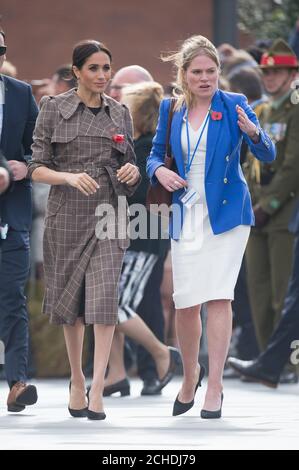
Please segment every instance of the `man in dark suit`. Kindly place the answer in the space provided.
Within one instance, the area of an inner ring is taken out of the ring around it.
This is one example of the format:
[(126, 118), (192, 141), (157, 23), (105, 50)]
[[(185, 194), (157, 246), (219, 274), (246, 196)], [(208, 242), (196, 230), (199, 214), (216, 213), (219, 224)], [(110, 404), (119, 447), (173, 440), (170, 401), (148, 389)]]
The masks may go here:
[[(12, 188), (0, 197), (2, 223), (6, 228), (1, 238), (1, 249), (2, 255), (0, 267), (0, 340), (5, 344), (5, 363), (4, 368), (6, 377), (10, 390), (7, 401), (8, 411), (18, 412), (37, 401), (37, 394), (35, 386), (26, 384), (28, 349), (28, 317), (24, 289), (29, 270), (29, 233), (31, 222), (31, 183), (27, 177), (27, 162), (31, 154), (32, 135), (38, 111), (30, 86), (23, 82), (0, 74), (0, 148), (7, 159), (13, 178)], [(0, 30), (0, 72), (5, 56), (6, 50), (4, 33)]]
[[(6, 160), (2, 154), (0, 152), (0, 197), (8, 188), (11, 180), (9, 168)], [(1, 222), (1, 212), (0, 214), (0, 224)]]
[(289, 226), (290, 231), (295, 234), (293, 266), (292, 274), (290, 279), (282, 313), (282, 317), (271, 337), (265, 350), (254, 361), (244, 361), (231, 357), (228, 360), (229, 365), (242, 376), (254, 382), (259, 382), (275, 389), (279, 383), (279, 379), (285, 365), (291, 357), (291, 361), (296, 365), (299, 361), (299, 354), (298, 350), (299, 344), (299, 199), (295, 211)]
[(7, 226), (6, 224), (2, 224), (1, 219), (1, 195), (3, 195), (8, 189), (11, 183), (12, 178), (11, 177), (11, 173), (9, 167), (5, 158), (0, 151), (0, 264), (1, 262), (1, 239), (6, 236)]

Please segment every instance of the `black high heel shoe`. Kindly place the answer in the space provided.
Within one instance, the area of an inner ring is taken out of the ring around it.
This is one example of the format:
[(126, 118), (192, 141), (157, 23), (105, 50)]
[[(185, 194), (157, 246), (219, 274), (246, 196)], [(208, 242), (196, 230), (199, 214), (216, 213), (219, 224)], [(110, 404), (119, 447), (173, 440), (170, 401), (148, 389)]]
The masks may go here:
[(160, 384), (159, 387), (159, 391), (160, 391), (171, 381), (174, 376), (177, 367), (181, 365), (182, 364), (181, 355), (178, 349), (170, 346), (168, 346), (169, 351), (170, 355), (170, 361), (168, 369), (166, 373), (162, 379), (159, 379)]
[(221, 404), (220, 409), (215, 411), (211, 411), (203, 409), (201, 411), (201, 418), (204, 419), (217, 419), (221, 418), (222, 412), (222, 405), (224, 396), (222, 392), (221, 395)]
[[(86, 407), (82, 409), (73, 409), (68, 406), (69, 413), (70, 413), (72, 417), (76, 418), (80, 418), (88, 416), (87, 415), (88, 408)], [(69, 393), (71, 393), (71, 382), (70, 380), (69, 387)]]
[[(103, 420), (106, 418), (106, 414), (103, 412), (97, 412), (93, 411), (88, 408), (87, 411), (87, 418), (90, 420)], [(89, 404), (89, 394), (91, 387), (88, 387), (87, 393), (86, 394), (88, 401), (88, 406)]]
[(201, 382), (204, 377), (205, 373), (205, 369), (203, 365), (200, 365), (200, 369), (199, 378), (195, 388), (194, 397), (190, 402), (185, 403), (181, 402), (178, 399), (178, 395), (174, 403), (172, 416), (175, 416), (183, 414), (193, 407), (194, 403), (194, 399), (198, 388), (199, 387), (201, 386)]
[(122, 380), (108, 386), (104, 387), (103, 394), (104, 397), (109, 396), (115, 393), (119, 392), (122, 397), (131, 395), (130, 394), (130, 385), (129, 380), (126, 378)]

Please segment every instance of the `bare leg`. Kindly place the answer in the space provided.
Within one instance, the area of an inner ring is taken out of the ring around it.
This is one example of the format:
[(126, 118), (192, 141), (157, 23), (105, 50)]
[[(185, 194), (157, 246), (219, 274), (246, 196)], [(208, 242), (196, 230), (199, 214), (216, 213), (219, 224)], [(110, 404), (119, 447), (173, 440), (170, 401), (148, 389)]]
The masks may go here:
[(179, 346), (181, 351), (184, 371), (184, 375), (182, 387), (179, 394), (179, 401), (185, 403), (190, 402), (194, 396), (195, 387), (198, 381), (200, 369), (198, 364), (199, 348), (202, 329), (200, 314), (200, 305), (184, 309), (178, 309), (176, 312), (176, 328)]
[(231, 337), (232, 329), (232, 316), (231, 301), (227, 300), (218, 300), (214, 301), (208, 302), (207, 307), (208, 311), (207, 330), (209, 361), (209, 370), (208, 385), (203, 408), (211, 411), (215, 411), (219, 409), (221, 404), (221, 393), (223, 388), (222, 379), (224, 366), (227, 355)]
[(107, 376), (105, 380), (105, 387), (124, 379), (126, 376), (126, 372), (124, 364), (124, 334), (116, 327), (113, 338), (111, 348), (109, 359), (109, 371)]
[(161, 342), (153, 333), (148, 327), (142, 319), (137, 315), (124, 322), (119, 324), (117, 328), (121, 331), (126, 335), (131, 338), (135, 341), (143, 346), (153, 357), (155, 361), (159, 378), (162, 379), (167, 372), (169, 366), (170, 360), (170, 354), (169, 350), (166, 345)]
[(104, 379), (109, 357), (115, 325), (109, 325), (95, 324), (94, 327), (95, 344), (94, 357), (94, 371), (92, 384), (89, 395), (89, 410), (96, 412), (103, 412), (103, 404), (102, 397), (104, 385)]
[(75, 409), (81, 409), (86, 407), (85, 388), (85, 378), (82, 369), (82, 355), (84, 335), (85, 327), (81, 318), (78, 318), (74, 326), (67, 325), (63, 325), (65, 341), (71, 370), (71, 393), (69, 407)]
[(175, 311), (174, 304), (172, 296), (173, 290), (173, 279), (172, 274), (171, 253), (169, 252), (167, 257), (164, 263), (164, 270), (163, 279), (160, 290), (161, 292), (161, 298), (163, 309), (165, 324), (164, 328), (165, 334), (165, 343), (170, 344), (177, 347), (177, 339), (175, 329)]

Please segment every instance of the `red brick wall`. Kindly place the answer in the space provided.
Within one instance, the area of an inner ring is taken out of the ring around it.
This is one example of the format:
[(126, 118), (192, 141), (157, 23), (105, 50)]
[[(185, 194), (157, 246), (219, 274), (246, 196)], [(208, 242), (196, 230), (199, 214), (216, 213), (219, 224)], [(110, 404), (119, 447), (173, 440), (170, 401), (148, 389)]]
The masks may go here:
[(49, 77), (59, 65), (71, 60), (72, 46), (81, 39), (92, 38), (105, 42), (113, 53), (113, 65), (115, 70), (125, 65), (138, 64), (147, 68), (153, 75), (155, 79), (165, 85), (172, 79), (170, 64), (162, 64), (159, 58), (160, 52), (176, 49), (177, 42), (193, 34), (203, 34), (212, 40), (213, 16), (213, 0), (207, 0), (84, 0), (1, 0), (0, 9), (1, 23), (7, 34), (8, 53), (6, 57), (18, 67), (18, 78), (33, 79)]

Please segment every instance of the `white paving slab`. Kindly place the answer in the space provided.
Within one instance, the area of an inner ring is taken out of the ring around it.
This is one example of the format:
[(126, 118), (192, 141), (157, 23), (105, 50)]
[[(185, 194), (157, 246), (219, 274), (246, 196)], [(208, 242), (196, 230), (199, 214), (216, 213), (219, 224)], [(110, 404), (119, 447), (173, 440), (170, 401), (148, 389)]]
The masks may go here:
[(197, 393), (195, 406), (185, 415), (178, 417), (171, 417), (172, 404), (179, 389), (180, 379), (176, 378), (163, 392), (163, 396), (147, 397), (140, 397), (141, 382), (136, 379), (131, 381), (131, 396), (123, 398), (115, 397), (105, 398), (105, 410), (107, 417), (106, 421), (93, 422), (86, 419), (75, 419), (70, 416), (67, 409), (68, 395), (68, 382), (64, 380), (40, 380), (33, 382), (38, 386), (39, 400), (37, 404), (18, 414), (8, 413), (6, 409), (7, 385), (0, 381), (0, 449), (103, 449), (107, 450), (124, 449), (195, 449), (299, 449), (299, 385), (285, 385), (276, 390), (272, 390), (257, 384), (244, 384), (236, 380), (225, 381), (223, 415), (221, 420), (202, 420), (199, 415), (203, 400), (206, 383)]

